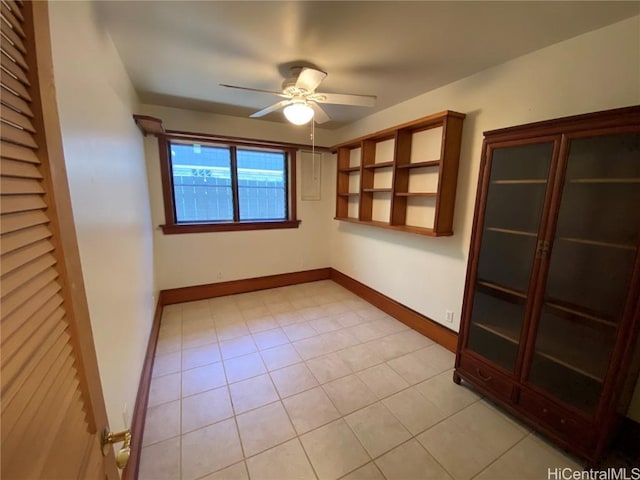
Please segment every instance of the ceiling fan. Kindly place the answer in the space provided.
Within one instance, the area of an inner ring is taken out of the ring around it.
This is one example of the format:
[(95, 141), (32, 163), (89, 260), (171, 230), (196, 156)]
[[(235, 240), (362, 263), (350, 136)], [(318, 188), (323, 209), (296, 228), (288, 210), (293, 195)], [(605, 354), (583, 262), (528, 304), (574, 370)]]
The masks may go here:
[(319, 103), (336, 104), (369, 107), (375, 106), (376, 96), (366, 95), (341, 94), (316, 92), (316, 89), (327, 75), (327, 73), (313, 68), (305, 67), (291, 67), (289, 76), (282, 83), (282, 92), (271, 91), (225, 84), (219, 84), (224, 87), (273, 94), (285, 99), (250, 115), (251, 118), (259, 118), (284, 107), (284, 116), (292, 123), (299, 125), (303, 125), (315, 118), (316, 123), (320, 124), (331, 120), (326, 112), (320, 107)]

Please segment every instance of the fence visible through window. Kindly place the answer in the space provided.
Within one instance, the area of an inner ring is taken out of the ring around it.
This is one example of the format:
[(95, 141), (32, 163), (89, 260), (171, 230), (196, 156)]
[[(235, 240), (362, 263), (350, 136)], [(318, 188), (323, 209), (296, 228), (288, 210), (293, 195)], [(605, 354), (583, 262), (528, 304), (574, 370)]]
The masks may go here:
[[(222, 147), (171, 143), (171, 158), (176, 216), (177, 223), (200, 222), (228, 222), (234, 220), (233, 177), (232, 166), (232, 148)], [(285, 153), (256, 150), (237, 149), (235, 158), (238, 195), (238, 216), (241, 221), (262, 220), (282, 220), (287, 218), (287, 172), (286, 165), (287, 157)]]

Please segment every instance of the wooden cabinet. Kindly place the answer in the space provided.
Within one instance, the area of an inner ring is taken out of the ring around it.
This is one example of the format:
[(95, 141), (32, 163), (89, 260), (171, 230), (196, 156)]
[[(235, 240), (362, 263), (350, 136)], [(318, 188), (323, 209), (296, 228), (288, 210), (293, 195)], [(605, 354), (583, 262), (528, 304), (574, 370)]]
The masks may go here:
[(338, 158), (336, 219), (425, 235), (436, 236), (452, 235), (453, 216), (463, 119), (465, 115), (456, 112), (446, 111), (332, 147)]
[(626, 381), (640, 323), (640, 106), (486, 132), (478, 190), (454, 380), (466, 379), (568, 449), (593, 461), (602, 454), (614, 426), (622, 385)]

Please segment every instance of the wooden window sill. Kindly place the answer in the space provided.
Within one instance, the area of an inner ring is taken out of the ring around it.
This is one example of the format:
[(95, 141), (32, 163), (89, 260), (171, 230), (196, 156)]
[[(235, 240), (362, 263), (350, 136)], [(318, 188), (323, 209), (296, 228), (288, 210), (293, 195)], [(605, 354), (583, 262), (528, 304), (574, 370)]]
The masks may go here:
[(282, 221), (237, 222), (219, 223), (187, 223), (168, 225), (159, 225), (164, 234), (175, 234), (198, 233), (234, 231), (260, 230), (275, 229), (298, 228), (302, 220), (286, 220)]

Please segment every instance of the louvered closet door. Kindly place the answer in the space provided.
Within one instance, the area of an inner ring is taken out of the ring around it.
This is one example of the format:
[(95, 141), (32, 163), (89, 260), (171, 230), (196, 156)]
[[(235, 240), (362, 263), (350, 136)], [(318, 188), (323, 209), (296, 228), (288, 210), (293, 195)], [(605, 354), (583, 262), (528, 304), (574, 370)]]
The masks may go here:
[[(43, 118), (43, 104), (52, 93), (40, 90), (39, 68), (46, 75), (52, 75), (45, 61), (51, 62), (46, 3), (1, 0), (1, 143), (0, 147), (1, 229), (1, 328), (1, 475), (2, 479), (74, 478), (91, 479), (114, 478), (113, 455), (103, 458), (99, 442), (100, 432), (107, 422), (98, 379), (87, 381), (86, 374), (97, 373), (95, 354), (88, 357), (81, 352), (94, 348), (90, 332), (81, 320), (88, 324), (88, 318), (78, 318), (73, 307), (78, 302), (65, 287), (69, 283), (63, 248), (66, 241), (59, 237), (61, 212), (51, 175), (52, 170), (49, 158), (56, 150), (46, 143), (43, 129), (47, 128), (47, 140), (60, 132), (52, 132)], [(40, 34), (46, 40), (42, 47)], [(76, 235), (71, 231), (63, 235)]]

